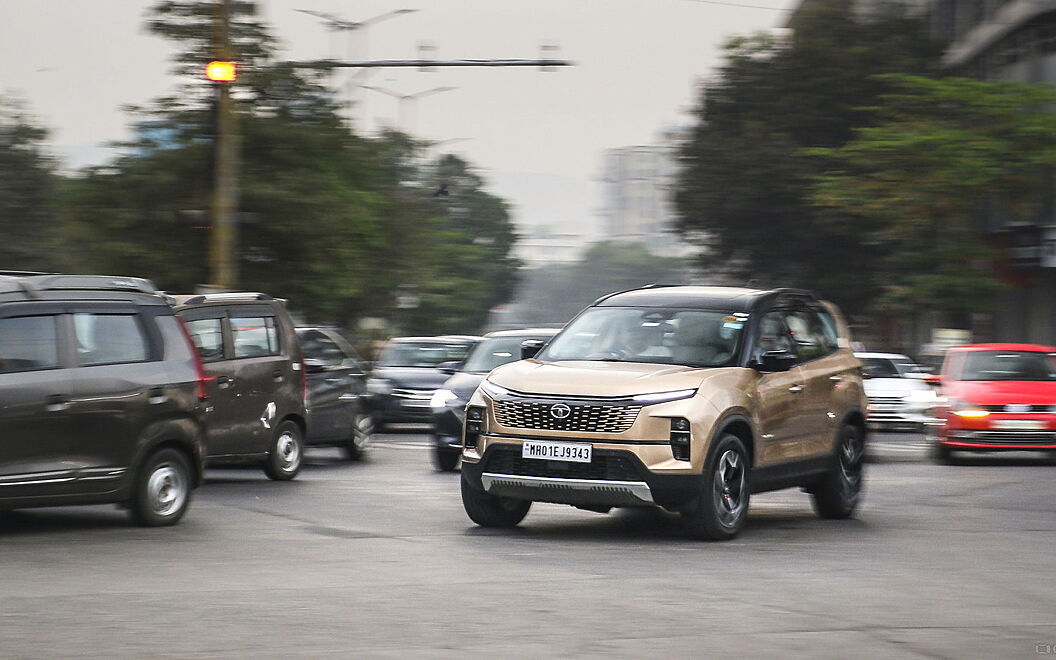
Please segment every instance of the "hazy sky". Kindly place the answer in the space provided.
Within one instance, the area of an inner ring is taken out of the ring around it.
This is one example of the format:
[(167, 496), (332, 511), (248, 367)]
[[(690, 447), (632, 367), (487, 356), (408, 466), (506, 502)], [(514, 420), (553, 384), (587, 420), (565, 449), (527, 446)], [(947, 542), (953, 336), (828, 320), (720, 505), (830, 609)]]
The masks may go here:
[[(417, 58), (419, 41), (434, 43), (436, 58), (535, 58), (542, 43), (560, 44), (558, 56), (575, 61), (577, 66), (546, 73), (533, 69), (374, 70), (368, 82), (407, 94), (441, 86), (459, 88), (421, 100), (411, 132), (431, 140), (465, 138), (448, 147), (476, 164), (494, 192), (508, 199), (520, 224), (547, 224), (573, 233), (596, 229), (602, 201), (598, 181), (604, 148), (653, 143), (659, 129), (688, 122), (687, 112), (696, 101), (696, 81), (709, 76), (720, 61), (720, 46), (728, 36), (781, 26), (786, 12), (682, 0), (260, 0), (263, 16), (282, 43), (284, 59), (309, 59), (348, 54), (347, 36), (334, 38), (317, 19), (294, 10), (309, 9), (337, 14), (357, 22), (401, 7), (421, 10), (369, 27), (366, 44), (353, 42), (361, 57), (365, 46), (370, 59)], [(0, 91), (21, 96), (39, 119), (53, 131), (51, 146), (68, 167), (105, 162), (108, 142), (126, 138), (129, 119), (120, 106), (146, 102), (171, 87), (168, 43), (146, 33), (142, 23), (148, 0), (3, 0), (0, 4)], [(361, 126), (371, 130), (397, 121), (397, 101), (368, 90), (356, 112)], [(756, 6), (791, 8), (795, 0), (730, 0)]]

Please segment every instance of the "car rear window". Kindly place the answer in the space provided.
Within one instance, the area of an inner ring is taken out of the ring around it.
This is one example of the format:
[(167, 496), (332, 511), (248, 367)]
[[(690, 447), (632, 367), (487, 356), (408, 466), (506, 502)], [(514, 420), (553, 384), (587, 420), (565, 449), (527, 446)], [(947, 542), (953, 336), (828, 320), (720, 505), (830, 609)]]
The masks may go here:
[(245, 317), (245, 318), (231, 318), (232, 337), (234, 348), (234, 355), (237, 358), (258, 357), (272, 355), (278, 355), (280, 351), (274, 317)]
[(75, 313), (73, 317), (79, 365), (86, 366), (140, 362), (148, 360), (149, 352), (149, 345), (136, 314), (113, 314)]

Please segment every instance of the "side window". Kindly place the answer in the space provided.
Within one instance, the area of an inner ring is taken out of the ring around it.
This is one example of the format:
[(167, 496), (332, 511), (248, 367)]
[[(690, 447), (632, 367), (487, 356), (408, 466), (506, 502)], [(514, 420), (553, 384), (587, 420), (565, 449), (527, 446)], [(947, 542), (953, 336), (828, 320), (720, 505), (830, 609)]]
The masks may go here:
[(220, 318), (187, 320), (186, 325), (201, 359), (206, 362), (218, 360), (224, 357), (222, 322)]
[(149, 360), (149, 346), (136, 314), (110, 314), (76, 313), (73, 316), (76, 344), (79, 364), (85, 366), (139, 362)]
[(235, 358), (259, 357), (279, 354), (278, 336), (274, 317), (248, 317), (230, 319)]
[(836, 344), (835, 337), (831, 330), (827, 330), (819, 312), (808, 310), (796, 310), (786, 314), (786, 320), (797, 350), (801, 362), (813, 360), (829, 354), (836, 350)]
[(306, 357), (319, 360), (328, 366), (345, 366), (349, 356), (332, 340), (319, 332), (312, 331), (305, 334), (301, 341), (302, 351)]
[(761, 318), (758, 328), (758, 332), (752, 356), (754, 360), (759, 360), (765, 352), (792, 352), (792, 343), (787, 330), (782, 313), (777, 311), (768, 313)]
[(7, 373), (49, 369), (59, 367), (57, 328), (57, 316), (36, 316), (14, 317), (0, 319), (0, 373)]

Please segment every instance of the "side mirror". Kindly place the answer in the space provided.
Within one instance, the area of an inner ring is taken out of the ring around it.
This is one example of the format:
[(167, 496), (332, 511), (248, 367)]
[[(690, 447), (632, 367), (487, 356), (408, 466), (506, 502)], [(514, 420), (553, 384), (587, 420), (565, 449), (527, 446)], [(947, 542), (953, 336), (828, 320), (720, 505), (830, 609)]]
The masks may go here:
[(460, 363), (457, 361), (449, 361), (440, 363), (435, 367), (442, 373), (449, 374), (453, 374), (457, 372)]
[(787, 371), (794, 366), (796, 359), (795, 355), (786, 351), (767, 351), (758, 359), (753, 366), (757, 369), (764, 372), (780, 372)]
[(531, 339), (521, 342), (521, 359), (529, 359), (535, 357), (545, 344), (545, 341), (536, 339)]
[(304, 358), (304, 363), (306, 372), (311, 374), (316, 373), (320, 373), (326, 370), (327, 365), (323, 361), (316, 358)]

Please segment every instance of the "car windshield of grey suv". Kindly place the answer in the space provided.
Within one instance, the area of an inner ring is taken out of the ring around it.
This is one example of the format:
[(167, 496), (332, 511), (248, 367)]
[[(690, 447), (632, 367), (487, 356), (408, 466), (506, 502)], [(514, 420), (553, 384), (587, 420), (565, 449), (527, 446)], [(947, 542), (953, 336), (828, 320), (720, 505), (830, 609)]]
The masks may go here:
[(483, 374), (512, 361), (520, 359), (521, 343), (530, 337), (517, 336), (519, 337), (499, 337), (487, 339), (476, 345), (467, 358), (460, 370), (467, 372)]
[(387, 345), (382, 351), (377, 362), (378, 367), (409, 367), (432, 368), (444, 362), (463, 361), (471, 345), (463, 343), (412, 342), (395, 342)]
[(672, 364), (700, 367), (732, 366), (736, 360), (747, 315), (715, 311), (655, 308), (595, 307), (587, 310), (566, 327), (537, 357), (544, 361), (580, 360)]

